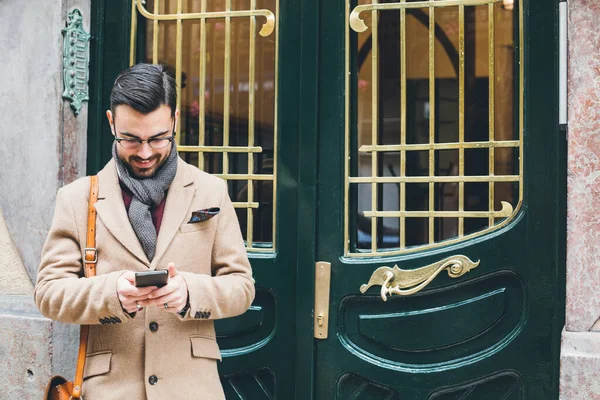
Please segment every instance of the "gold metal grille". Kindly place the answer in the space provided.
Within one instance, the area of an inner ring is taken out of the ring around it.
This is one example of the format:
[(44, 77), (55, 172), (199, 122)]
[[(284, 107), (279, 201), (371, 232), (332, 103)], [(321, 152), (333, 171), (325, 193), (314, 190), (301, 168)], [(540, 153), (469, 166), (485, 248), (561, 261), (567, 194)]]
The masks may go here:
[[(248, 251), (257, 252), (273, 252), (276, 247), (275, 217), (276, 213), (277, 111), (275, 101), (271, 102), (273, 109), (268, 111), (272, 118), (272, 156), (264, 156), (264, 148), (256, 143), (257, 110), (257, 96), (265, 82), (257, 78), (257, 72), (263, 71), (265, 62), (257, 51), (257, 33), (264, 38), (274, 37), (274, 64), (268, 68), (275, 74), (270, 86), (274, 92), (273, 98), (277, 99), (277, 56), (278, 34), (274, 24), (279, 11), (278, 0), (250, 0), (243, 2), (232, 0), (153, 0), (132, 0), (132, 12), (130, 53), (130, 65), (135, 64), (138, 28), (138, 18), (145, 18), (147, 29), (147, 59), (153, 63), (165, 62), (165, 53), (175, 51), (174, 71), (178, 90), (177, 107), (183, 115), (186, 111), (181, 109), (182, 93), (185, 78), (183, 56), (198, 52), (198, 63), (195, 68), (198, 78), (194, 88), (197, 92), (197, 139), (190, 145), (189, 133), (182, 129), (180, 116), (177, 126), (177, 142), (179, 154), (192, 156), (198, 167), (242, 188), (235, 193), (230, 192), (234, 206), (238, 212)], [(205, 93), (216, 93), (215, 70), (222, 74), (222, 87), (218, 76), (223, 99), (217, 123), (222, 140), (218, 145), (209, 143), (207, 124), (208, 105)], [(255, 220), (255, 213), (261, 206), (261, 201), (257, 200), (256, 185), (269, 184), (269, 201), (273, 212), (266, 218)], [(242, 92), (236, 86), (244, 86), (243, 90), (248, 92), (244, 103), (247, 107), (247, 114), (240, 116), (237, 108), (241, 102), (232, 98), (232, 91)], [(232, 118), (243, 121), (242, 125), (247, 125), (247, 133), (242, 140), (232, 138)], [(235, 156), (247, 159), (246, 172), (236, 173), (229, 159)], [(213, 34), (213, 54), (209, 50), (207, 42), (209, 23), (221, 32), (217, 44)], [(257, 240), (254, 233), (257, 228), (270, 230), (270, 240)], [(232, 68), (242, 76), (242, 81), (232, 82)], [(223, 64), (216, 66), (216, 52), (222, 53)], [(274, 11), (256, 6), (261, 3), (274, 5)], [(190, 39), (190, 28), (193, 24), (196, 37)], [(175, 38), (166, 35), (175, 28)], [(235, 21), (240, 21), (237, 26), (244, 26), (235, 30), (233, 26)], [(256, 166), (256, 156), (263, 156), (261, 161)], [(205, 158), (211, 155), (215, 156), (208, 164)], [(247, 58), (245, 67), (238, 65)], [(212, 79), (212, 84), (207, 85), (207, 79)], [(199, 48), (191, 48), (190, 42)], [(242, 190), (244, 199), (239, 199)]]
[[(347, 0), (346, 43), (346, 95), (345, 236), (345, 255), (353, 257), (401, 254), (433, 248), (479, 236), (501, 228), (514, 218), (521, 206), (523, 195), (523, 23), (521, 1), (516, 16), (512, 17), (518, 27), (518, 69), (518, 96), (509, 123), (516, 127), (513, 137), (497, 137), (495, 128), (500, 122), (496, 120), (497, 86), (496, 66), (497, 62), (496, 21), (500, 7), (499, 0), (446, 0), (383, 2), (375, 1), (369, 4)], [(487, 16), (487, 63), (488, 95), (488, 125), (487, 140), (470, 141), (465, 139), (465, 60), (468, 55), (465, 45), (465, 7), (471, 11), (485, 8)], [(458, 85), (457, 102), (457, 140), (436, 140), (436, 68), (436, 18), (441, 9), (457, 12), (457, 62), (455, 79)], [(407, 139), (407, 70), (407, 62), (413, 54), (407, 54), (407, 11), (420, 8), (428, 31), (428, 46), (421, 46), (428, 54), (426, 77), (429, 109), (428, 138), (424, 143), (410, 143)], [(381, 143), (381, 116), (382, 108), (380, 80), (381, 64), (380, 38), (384, 13), (397, 13), (399, 64), (399, 130), (396, 143)], [(359, 82), (356, 61), (358, 53), (359, 33), (370, 31), (371, 44), (370, 57), (366, 58), (365, 65), (370, 68), (371, 87), (364, 96), (370, 96), (370, 106), (363, 107), (370, 112), (370, 144), (357, 144), (359, 134), (357, 125), (351, 125), (360, 118), (352, 110), (357, 110)], [(486, 184), (486, 209), (471, 210), (466, 207), (465, 184)], [(436, 208), (436, 192), (441, 184), (451, 184), (456, 186), (457, 207), (454, 211)], [(451, 175), (436, 175), (436, 155), (443, 151), (457, 152), (456, 173)], [(469, 158), (472, 151), (487, 151), (487, 174), (466, 174), (465, 164), (473, 161)], [(382, 222), (384, 218), (397, 220), (397, 246), (385, 248), (381, 247)], [(408, 185), (420, 184), (426, 192), (423, 210), (407, 209)], [(396, 209), (381, 209), (381, 185), (393, 184), (398, 186), (398, 203)], [(408, 219), (423, 219), (424, 240), (419, 245), (407, 245), (407, 238), (412, 233), (405, 228)], [(361, 249), (357, 246), (356, 215), (362, 215), (369, 225), (370, 243)], [(425, 173), (414, 176), (407, 173), (407, 160), (419, 153), (428, 159)], [(456, 232), (450, 237), (435, 238), (435, 222), (456, 218)], [(383, 176), (380, 159), (390, 154), (398, 155), (398, 175)], [(496, 170), (498, 152), (512, 152), (513, 171)], [(360, 208), (356, 195), (360, 184), (370, 189), (370, 208)], [(473, 219), (487, 220), (484, 227), (475, 231), (465, 231), (465, 222)], [(514, 196), (508, 196), (497, 191), (497, 184), (514, 184)], [(357, 165), (370, 165), (370, 173), (360, 169)]]

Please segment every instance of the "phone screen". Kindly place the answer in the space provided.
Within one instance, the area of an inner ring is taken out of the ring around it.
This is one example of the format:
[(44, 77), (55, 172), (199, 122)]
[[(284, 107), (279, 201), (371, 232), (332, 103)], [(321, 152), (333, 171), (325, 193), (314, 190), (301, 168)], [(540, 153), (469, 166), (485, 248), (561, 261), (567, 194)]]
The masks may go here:
[(168, 280), (168, 270), (154, 270), (156, 271), (138, 272), (135, 273), (135, 287), (143, 287), (154, 286), (161, 287), (166, 285)]

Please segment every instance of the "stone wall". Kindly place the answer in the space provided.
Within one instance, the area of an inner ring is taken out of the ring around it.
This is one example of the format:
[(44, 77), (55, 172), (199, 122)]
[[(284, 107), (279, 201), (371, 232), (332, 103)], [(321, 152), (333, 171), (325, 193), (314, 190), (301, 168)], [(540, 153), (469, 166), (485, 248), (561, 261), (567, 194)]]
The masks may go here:
[[(90, 0), (1, 0), (0, 5), (0, 53), (4, 59), (0, 66), (0, 113), (4, 116), (0, 152), (0, 276), (9, 278), (0, 282), (0, 360), (8, 360), (8, 367), (0, 377), (0, 393), (8, 398), (39, 399), (44, 384), (51, 373), (60, 373), (72, 378), (79, 328), (51, 322), (40, 315), (33, 304), (31, 294), (41, 250), (51, 221), (57, 188), (85, 174), (87, 105), (77, 118), (62, 99), (62, 29), (66, 24), (68, 12), (76, 6), (83, 12), (85, 28), (89, 33)], [(600, 15), (600, 3), (595, 0), (569, 0), (569, 154), (568, 177), (567, 310), (561, 355), (561, 400), (600, 400), (600, 244), (600, 219), (597, 215), (600, 208), (600, 48), (600, 31), (596, 28)]]
[(39, 399), (50, 373), (61, 373), (72, 378), (78, 342), (78, 327), (54, 323), (40, 315), (33, 303), (32, 292), (42, 247), (52, 219), (56, 193), (59, 187), (85, 174), (87, 115), (87, 105), (76, 118), (68, 105), (62, 98), (62, 30), (66, 25), (68, 13), (76, 7), (83, 13), (86, 32), (90, 29), (90, 0), (1, 0), (0, 5), (0, 52), (2, 59), (0, 66), (0, 114), (4, 116), (0, 140), (0, 277), (0, 360), (8, 360), (8, 367), (0, 377), (0, 398)]
[(595, 0), (569, 0), (569, 104), (568, 159), (567, 278), (566, 325), (563, 332), (561, 354), (561, 400), (600, 400), (600, 220), (598, 212), (600, 208), (600, 53), (600, 32), (597, 27), (600, 16), (600, 3)]

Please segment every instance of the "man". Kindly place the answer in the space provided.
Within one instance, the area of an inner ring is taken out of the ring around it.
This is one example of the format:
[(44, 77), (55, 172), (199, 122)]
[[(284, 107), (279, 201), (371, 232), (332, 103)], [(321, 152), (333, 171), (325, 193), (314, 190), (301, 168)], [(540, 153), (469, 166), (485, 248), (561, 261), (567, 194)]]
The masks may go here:
[[(112, 159), (99, 173), (96, 237), (97, 256), (96, 277), (82, 278), (82, 257), (86, 242), (89, 178), (82, 178), (60, 189), (57, 195), (55, 215), (43, 251), (34, 295), (37, 306), (45, 316), (62, 322), (90, 325), (82, 396), (87, 400), (106, 399), (224, 399), (215, 362), (221, 358), (216, 341), (213, 320), (241, 315), (250, 305), (255, 294), (251, 270), (234, 210), (224, 181), (200, 171), (178, 157), (174, 138), (179, 112), (176, 108), (176, 91), (174, 79), (162, 65), (138, 64), (121, 73), (116, 79), (111, 94), (111, 105), (107, 115), (115, 140)], [(169, 277), (167, 286), (139, 288), (135, 286), (134, 272), (168, 268)]]

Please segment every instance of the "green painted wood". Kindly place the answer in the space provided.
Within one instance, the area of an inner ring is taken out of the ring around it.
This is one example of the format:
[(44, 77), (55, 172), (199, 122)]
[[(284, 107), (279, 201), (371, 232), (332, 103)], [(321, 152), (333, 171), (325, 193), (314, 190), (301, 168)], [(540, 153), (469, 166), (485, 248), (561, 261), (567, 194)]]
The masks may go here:
[[(527, 57), (525, 203), (521, 216), (507, 230), (448, 248), (408, 256), (357, 261), (340, 258), (343, 250), (344, 70), (344, 1), (330, 2), (281, 0), (278, 27), (280, 35), (279, 63), (278, 252), (271, 256), (251, 256), (257, 288), (257, 299), (246, 315), (217, 323), (224, 360), (219, 367), (227, 399), (426, 399), (493, 398), (520, 399), (557, 399), (560, 331), (564, 323), (566, 184), (566, 148), (564, 134), (557, 129), (556, 0), (546, 3), (527, 1), (526, 42)], [(100, 0), (93, 2), (88, 161), (88, 173), (95, 173), (109, 158), (112, 139), (104, 116), (113, 79), (128, 64), (130, 1)], [(442, 275), (427, 290), (413, 297), (380, 302), (376, 288), (361, 296), (358, 289), (378, 266), (398, 264), (403, 269), (417, 268), (457, 253), (481, 260), (483, 264), (458, 283)], [(333, 262), (329, 338), (321, 341), (313, 338), (314, 263), (318, 260)], [(143, 39), (139, 39), (137, 59), (144, 60)]]
[[(565, 178), (565, 141), (557, 120), (557, 1), (548, 2), (525, 1), (525, 156), (524, 205), (517, 219), (501, 231), (463, 243), (410, 255), (353, 260), (343, 258), (343, 235), (344, 61), (344, 1), (322, 3), (320, 10), (319, 75), (319, 149), (327, 149), (326, 156), (319, 157), (317, 260), (332, 262), (329, 340), (315, 340), (315, 400), (388, 398), (415, 399), (558, 399), (559, 339), (564, 320)], [(394, 298), (385, 303), (380, 300), (378, 286), (361, 295), (359, 288), (377, 267), (398, 265), (402, 269), (418, 268), (455, 254), (463, 254), (482, 263), (462, 279), (454, 280), (441, 273), (424, 292), (405, 298)]]
[[(299, 211), (298, 203), (299, 159), (299, 124), (300, 60), (295, 43), (300, 42), (300, 21), (297, 17), (300, 4), (291, 0), (280, 0), (281, 13), (276, 25), (280, 35), (279, 59), (284, 61), (279, 69), (279, 93), (287, 93), (278, 99), (278, 143), (277, 220), (279, 225), (277, 253), (269, 255), (249, 254), (257, 289), (256, 298), (250, 310), (242, 316), (216, 322), (217, 335), (223, 358), (219, 368), (227, 399), (292, 399), (295, 395), (297, 343), (304, 342), (303, 357), (309, 356), (304, 363), (312, 371), (312, 336), (304, 336), (301, 341), (297, 340), (297, 329), (304, 332), (312, 327), (312, 319), (304, 318), (297, 322), (296, 299), (301, 298), (308, 316), (313, 305), (310, 298), (296, 297), (296, 283), (311, 284), (310, 275), (296, 273), (297, 239), (299, 230), (305, 232), (310, 229), (310, 219), (304, 219), (304, 225), (298, 225)], [(94, 85), (95, 103), (90, 105), (88, 161), (88, 173), (97, 171), (109, 160), (112, 137), (106, 121), (105, 112), (109, 105), (109, 95), (115, 76), (129, 64), (129, 38), (131, 2), (102, 0), (94, 3), (93, 33), (96, 37), (95, 46), (92, 52), (92, 80)], [(145, 60), (145, 26), (143, 18), (138, 18), (139, 33), (136, 48), (136, 60)], [(309, 268), (315, 257), (308, 250), (303, 257)], [(314, 233), (308, 242), (301, 247), (302, 251), (313, 248)], [(314, 146), (309, 146), (310, 152), (314, 152)], [(304, 371), (302, 376), (310, 376)]]
[(105, 114), (109, 107), (110, 90), (118, 73), (127, 67), (129, 62), (129, 42), (131, 11), (131, 5), (129, 1), (113, 0), (97, 0), (92, 3), (91, 27), (90, 32), (92, 36), (90, 46), (90, 96), (88, 112), (88, 133), (87, 174), (96, 174), (111, 157), (112, 135)]
[[(551, 359), (551, 399), (558, 399), (559, 385), (559, 369), (561, 334), (565, 321), (566, 283), (567, 159), (567, 141), (566, 132), (558, 128), (558, 39), (559, 19), (558, 0), (543, 4), (530, 0), (526, 23), (527, 28), (526, 45), (529, 52), (529, 101), (527, 105), (531, 116), (526, 121), (532, 131), (538, 132), (528, 144), (528, 150), (538, 155), (538, 159), (531, 160), (532, 165), (537, 161), (538, 165), (532, 166), (533, 172), (527, 176), (531, 186), (531, 193), (539, 198), (539, 219), (551, 216), (554, 230), (549, 232), (545, 238), (539, 237), (536, 244), (540, 254), (550, 247), (552, 275), (548, 279), (551, 286), (548, 290), (552, 296), (547, 304), (537, 303), (540, 309), (548, 309), (548, 304), (552, 304)], [(548, 146), (546, 154), (538, 150), (544, 146)]]
[[(295, 79), (299, 85), (296, 93), (287, 93), (291, 96), (298, 96), (299, 100), (297, 137), (296, 141), (298, 181), (297, 233), (296, 270), (295, 284), (297, 296), (296, 301), (296, 343), (295, 360), (289, 360), (296, 367), (294, 386), (295, 399), (311, 399), (313, 395), (314, 379), (314, 340), (313, 336), (314, 276), (317, 249), (318, 245), (316, 236), (317, 222), (318, 138), (318, 77), (319, 73), (317, 59), (319, 40), (319, 0), (290, 0), (287, 4), (287, 9), (282, 9), (282, 15), (291, 14), (288, 21), (296, 26), (296, 34), (287, 41), (282, 40), (281, 46), (299, 54), (298, 67)], [(289, 63), (281, 56), (280, 61), (282, 69)], [(284, 94), (280, 92), (280, 100), (285, 103)]]

